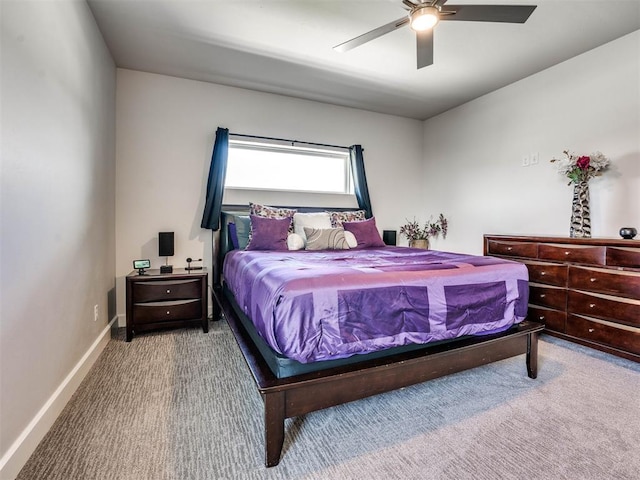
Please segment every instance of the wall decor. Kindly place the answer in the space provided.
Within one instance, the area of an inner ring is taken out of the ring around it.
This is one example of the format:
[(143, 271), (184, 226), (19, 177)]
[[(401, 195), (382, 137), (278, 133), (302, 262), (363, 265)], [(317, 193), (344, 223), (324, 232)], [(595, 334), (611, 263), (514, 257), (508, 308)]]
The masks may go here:
[(565, 150), (563, 152), (565, 156), (564, 158), (549, 160), (552, 162), (558, 162), (558, 172), (570, 180), (568, 185), (573, 184), (574, 188), (572, 202), (570, 233), (570, 238), (591, 238), (591, 232), (589, 188), (589, 180), (594, 177), (600, 176), (610, 163), (609, 159), (599, 152), (593, 153), (588, 156), (580, 156)]

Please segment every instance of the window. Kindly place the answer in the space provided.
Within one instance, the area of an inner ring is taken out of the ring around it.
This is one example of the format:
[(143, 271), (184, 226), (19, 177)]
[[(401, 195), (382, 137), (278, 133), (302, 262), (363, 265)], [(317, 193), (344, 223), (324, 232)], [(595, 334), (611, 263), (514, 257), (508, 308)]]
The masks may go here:
[(294, 144), (275, 141), (230, 139), (228, 160), (225, 184), (226, 188), (328, 193), (333, 194), (353, 194), (353, 186), (350, 169), (349, 153), (348, 149), (310, 146), (305, 144)]

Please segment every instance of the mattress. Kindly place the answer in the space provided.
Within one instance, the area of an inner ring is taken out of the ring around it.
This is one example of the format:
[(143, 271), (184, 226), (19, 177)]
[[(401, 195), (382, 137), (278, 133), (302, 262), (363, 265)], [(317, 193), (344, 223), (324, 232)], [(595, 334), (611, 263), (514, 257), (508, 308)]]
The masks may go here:
[(329, 251), (257, 251), (233, 250), (225, 256), (223, 275), (227, 287), (232, 293), (238, 308), (253, 324), (258, 335), (278, 354), (303, 364), (350, 357), (407, 345), (419, 345), (471, 335), (483, 335), (503, 331), (525, 319), (528, 302), (528, 274), (525, 265), (505, 259), (399, 247), (382, 247), (373, 249)]

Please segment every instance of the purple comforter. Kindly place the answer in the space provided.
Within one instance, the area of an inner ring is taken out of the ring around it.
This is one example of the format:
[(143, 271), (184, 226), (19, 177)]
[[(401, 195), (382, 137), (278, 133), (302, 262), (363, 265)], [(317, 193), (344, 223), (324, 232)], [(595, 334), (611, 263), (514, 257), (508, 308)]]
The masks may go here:
[(528, 295), (528, 273), (525, 265), (504, 259), (398, 247), (386, 247), (373, 249), (328, 251), (287, 251), (283, 252), (234, 250), (227, 254), (224, 265), (224, 277), (238, 304), (255, 325), (258, 332), (275, 351), (303, 363), (346, 357), (412, 343), (424, 343), (469, 335), (487, 334), (503, 330), (523, 320), (527, 313)]

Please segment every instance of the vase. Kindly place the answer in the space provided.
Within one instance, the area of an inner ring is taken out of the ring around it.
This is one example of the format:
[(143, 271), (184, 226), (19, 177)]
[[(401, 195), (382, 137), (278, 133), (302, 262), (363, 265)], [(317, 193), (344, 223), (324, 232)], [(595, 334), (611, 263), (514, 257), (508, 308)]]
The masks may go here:
[(588, 182), (585, 181), (574, 184), (574, 188), (572, 206), (570, 233), (570, 238), (591, 238), (591, 232), (590, 211), (589, 202), (589, 186)]
[(412, 240), (410, 243), (410, 247), (415, 248), (421, 249), (425, 249), (425, 250), (429, 249), (429, 243), (428, 239), (418, 239), (416, 240)]

